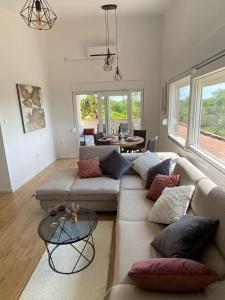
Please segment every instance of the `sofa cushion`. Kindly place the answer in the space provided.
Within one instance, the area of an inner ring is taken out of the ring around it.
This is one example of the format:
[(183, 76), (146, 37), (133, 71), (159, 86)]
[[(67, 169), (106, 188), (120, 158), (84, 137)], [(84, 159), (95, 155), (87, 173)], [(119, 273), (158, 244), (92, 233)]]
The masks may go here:
[(80, 147), (79, 152), (79, 158), (80, 160), (87, 159), (98, 156), (100, 160), (100, 161), (105, 159), (110, 154), (115, 150), (119, 152), (120, 152), (120, 150), (119, 146), (114, 146), (108, 145), (106, 146), (94, 146), (92, 147), (88, 146), (84, 146)]
[(145, 221), (147, 220), (149, 211), (152, 207), (154, 203), (155, 202), (149, 201), (146, 197), (146, 191), (144, 190), (122, 190), (120, 193), (119, 197), (118, 210), (118, 218), (119, 220), (128, 221)]
[(224, 300), (225, 284), (217, 282), (210, 285), (205, 290), (193, 293), (165, 293), (154, 291), (150, 291), (146, 289), (140, 288), (134, 285), (130, 284), (120, 284), (112, 287), (108, 292), (104, 299), (105, 300), (128, 300), (126, 299), (133, 300)]
[(131, 164), (130, 163), (130, 162), (119, 153), (115, 150), (107, 157), (107, 158), (101, 161), (101, 169), (104, 175), (108, 175), (112, 177), (114, 179), (120, 179), (123, 173), (129, 169)]
[(137, 261), (132, 265), (128, 275), (129, 275), (137, 286), (152, 290), (167, 292), (183, 292), (181, 293), (190, 292), (194, 292), (202, 289), (218, 279), (218, 274), (213, 270), (209, 268), (205, 265), (196, 261), (188, 259), (176, 258), (155, 258), (157, 259), (152, 259)]
[(171, 171), (172, 160), (171, 159), (167, 159), (163, 161), (152, 167), (148, 170), (148, 173), (146, 183), (146, 189), (149, 189), (155, 178), (157, 174), (166, 175), (170, 175)]
[(70, 196), (72, 194), (103, 194), (117, 194), (119, 193), (120, 181), (116, 181), (109, 177), (104, 176), (100, 178), (87, 178), (83, 179), (77, 178), (71, 188), (69, 192)]
[(150, 151), (146, 151), (144, 154), (132, 162), (132, 168), (141, 176), (143, 180), (146, 180), (147, 178), (149, 168), (150, 168), (159, 163), (160, 161), (156, 154), (151, 153)]
[(128, 276), (128, 272), (132, 264), (137, 261), (141, 259), (147, 259), (151, 258), (160, 257), (153, 248), (149, 246), (151, 242), (158, 233), (162, 230), (163, 226), (145, 221), (147, 222), (134, 222), (118, 221), (117, 225), (116, 240), (116, 250), (115, 269), (114, 284), (123, 283), (132, 283), (131, 279)]
[(38, 187), (35, 193), (35, 198), (39, 200), (68, 200), (68, 193), (71, 187), (74, 182), (74, 178), (58, 178), (54, 179), (50, 179), (48, 180)]
[(198, 181), (204, 178), (207, 178), (207, 176), (205, 175), (190, 162), (185, 158), (179, 158), (176, 160), (176, 164), (175, 166), (172, 174), (175, 175), (180, 175), (180, 185), (184, 185), (197, 184)]
[(83, 134), (86, 135), (90, 135), (88, 136), (94, 135), (94, 128), (84, 128), (84, 130)]
[(147, 197), (149, 199), (153, 201), (156, 201), (160, 196), (165, 188), (174, 187), (175, 187), (179, 184), (180, 176), (178, 175), (166, 176), (168, 175), (163, 175), (157, 174), (148, 192)]
[[(215, 243), (217, 247), (222, 254), (225, 259), (225, 200), (225, 192), (218, 187), (209, 179), (204, 179), (206, 180), (201, 180), (197, 186), (196, 191), (193, 197), (192, 204), (192, 208), (195, 214), (201, 216), (205, 216), (220, 220), (219, 226), (217, 231), (215, 235)], [(225, 274), (225, 269), (224, 272)]]
[(186, 185), (170, 188), (165, 188), (162, 193), (162, 194), (158, 199), (151, 210), (149, 214), (149, 220), (153, 222), (165, 224), (170, 224), (175, 222), (182, 218), (186, 213), (192, 197), (195, 187), (194, 185)]
[(174, 257), (189, 258), (191, 259), (196, 258), (213, 237), (215, 233), (219, 223), (219, 221), (211, 218), (206, 217), (190, 216), (185, 216), (178, 221), (168, 226), (153, 239), (152, 246), (164, 257)]
[(138, 175), (123, 175), (121, 179), (121, 189), (134, 190), (144, 190), (145, 188), (145, 181)]
[(78, 166), (79, 174), (80, 178), (87, 178), (100, 177), (103, 175), (101, 170), (100, 168), (100, 164), (99, 157), (94, 157), (85, 160), (81, 160), (77, 162)]

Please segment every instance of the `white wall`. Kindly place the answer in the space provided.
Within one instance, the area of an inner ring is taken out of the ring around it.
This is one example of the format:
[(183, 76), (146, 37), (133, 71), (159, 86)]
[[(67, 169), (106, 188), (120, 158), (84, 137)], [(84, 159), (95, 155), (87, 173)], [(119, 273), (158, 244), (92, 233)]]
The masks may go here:
[[(162, 82), (166, 81), (178, 75), (191, 67), (221, 50), (225, 49), (225, 17), (224, 19), (225, 4), (225, 0), (178, 0), (167, 12), (164, 17), (163, 24), (163, 45), (162, 68)], [(219, 184), (224, 185), (224, 177), (214, 169), (196, 156), (184, 151), (167, 137), (167, 127), (160, 126), (160, 149), (166, 151), (174, 151), (186, 156), (187, 156), (207, 174), (211, 176)]]
[[(50, 122), (49, 95), (48, 95), (45, 59), (40, 36), (41, 33), (28, 28), (19, 15), (2, 9), (0, 9), (0, 50), (1, 48), (0, 63), (1, 68), (0, 77), (0, 118), (2, 126), (2, 130), (5, 146), (5, 151), (12, 190), (16, 189), (51, 163), (55, 159), (54, 146)], [(42, 96), (46, 116), (47, 128), (24, 134), (22, 124), (16, 88), (16, 83), (24, 83), (42, 87)], [(0, 189), (5, 188), (0, 186)]]
[(6, 159), (4, 143), (2, 134), (1, 125), (0, 123), (0, 190), (3, 192), (7, 192), (11, 190), (11, 184), (9, 176), (7, 163)]
[[(64, 57), (73, 58), (83, 58), (87, 57), (87, 46), (93, 46), (104, 45), (105, 41), (105, 35), (104, 16), (78, 20), (63, 22), (60, 20), (50, 32), (46, 33), (46, 39), (48, 47), (49, 76), (51, 87), (51, 94), (54, 104), (53, 108), (54, 112), (55, 138), (57, 157), (74, 157), (76, 147), (71, 129), (73, 127), (72, 92), (71, 86), (82, 87), (85, 82), (88, 89), (88, 83), (92, 86), (99, 83), (107, 82), (106, 86), (110, 86), (113, 74), (104, 72), (102, 68), (103, 61), (64, 62)], [(126, 81), (132, 80), (137, 81), (142, 81), (145, 88), (144, 94), (145, 108), (145, 112), (144, 116), (146, 129), (150, 135), (156, 135), (158, 131), (159, 107), (160, 79), (161, 43), (161, 17), (134, 17), (130, 18), (124, 17), (119, 18), (119, 38), (120, 60), (120, 68), (123, 76), (124, 88), (126, 87)], [(118, 90), (122, 84), (118, 83)]]

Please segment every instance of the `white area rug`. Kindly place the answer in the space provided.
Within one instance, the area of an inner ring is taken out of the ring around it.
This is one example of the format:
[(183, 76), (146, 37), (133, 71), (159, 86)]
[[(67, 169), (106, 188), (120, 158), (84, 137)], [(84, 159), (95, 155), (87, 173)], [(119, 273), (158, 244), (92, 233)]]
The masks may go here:
[[(45, 251), (22, 294), (19, 300), (98, 300), (102, 299), (105, 294), (107, 286), (109, 263), (113, 226), (113, 222), (107, 221), (99, 221), (96, 229), (93, 234), (95, 246), (95, 257), (92, 263), (85, 269), (78, 273), (67, 275), (58, 274), (49, 267), (47, 251)], [(73, 264), (75, 252), (71, 246), (62, 246), (57, 249), (57, 252), (54, 257), (64, 268), (72, 265)], [(83, 244), (77, 247), (81, 248)], [(58, 263), (57, 266), (61, 266)]]

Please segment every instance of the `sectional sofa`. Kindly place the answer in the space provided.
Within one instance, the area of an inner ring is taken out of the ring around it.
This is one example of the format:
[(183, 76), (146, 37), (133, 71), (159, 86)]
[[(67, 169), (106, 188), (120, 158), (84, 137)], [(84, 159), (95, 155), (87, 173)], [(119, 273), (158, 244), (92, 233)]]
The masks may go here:
[[(73, 169), (61, 171), (44, 183), (36, 192), (36, 198), (40, 200), (41, 205), (45, 210), (50, 203), (63, 199), (70, 201), (78, 201), (84, 206), (98, 210), (117, 210), (116, 247), (115, 270), (113, 287), (106, 293), (105, 300), (177, 300), (175, 299), (200, 300), (206, 299), (215, 300), (225, 300), (225, 193), (200, 171), (186, 159), (179, 157), (173, 153), (157, 153), (160, 159), (172, 158), (176, 161), (173, 173), (181, 176), (180, 185), (192, 184), (196, 187), (188, 213), (193, 215), (213, 217), (219, 219), (220, 223), (214, 239), (205, 249), (200, 259), (203, 263), (217, 271), (220, 280), (212, 284), (202, 291), (186, 294), (167, 293), (155, 292), (136, 287), (127, 274), (132, 264), (137, 261), (152, 258), (160, 257), (159, 255), (150, 244), (154, 238), (165, 226), (154, 223), (147, 220), (148, 214), (154, 203), (146, 198), (146, 193), (145, 184), (138, 174), (131, 169), (124, 174), (121, 179), (117, 181), (107, 177), (103, 178), (79, 179), (77, 176), (77, 171)], [(82, 159), (98, 156), (103, 159), (112, 151), (119, 148), (108, 146), (100, 146), (96, 147), (81, 147), (80, 154), (80, 159)], [(124, 154), (131, 161), (142, 154)]]

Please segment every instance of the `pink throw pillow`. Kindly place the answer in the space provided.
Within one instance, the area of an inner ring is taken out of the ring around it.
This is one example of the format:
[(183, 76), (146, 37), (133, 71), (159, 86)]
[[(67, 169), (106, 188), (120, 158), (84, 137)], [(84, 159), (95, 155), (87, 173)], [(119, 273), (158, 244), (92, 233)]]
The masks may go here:
[(84, 135), (94, 135), (94, 128), (84, 128)]
[(80, 178), (87, 178), (96, 177), (100, 177), (102, 176), (102, 172), (100, 168), (100, 164), (99, 157), (89, 158), (91, 159), (82, 160), (78, 161), (78, 165), (79, 173)]
[(151, 185), (147, 195), (147, 198), (151, 200), (156, 201), (162, 193), (165, 188), (168, 187), (175, 187), (179, 184), (180, 176), (181, 175), (174, 175), (170, 176), (166, 175), (162, 175), (158, 174), (154, 179), (152, 184)]
[(134, 263), (129, 271), (128, 276), (132, 278), (134, 282), (137, 286), (152, 290), (170, 292), (192, 292), (200, 290), (204, 288), (211, 283), (217, 280), (218, 274), (213, 270), (201, 263), (193, 260), (188, 259), (176, 258), (157, 258), (155, 259), (151, 259)]

